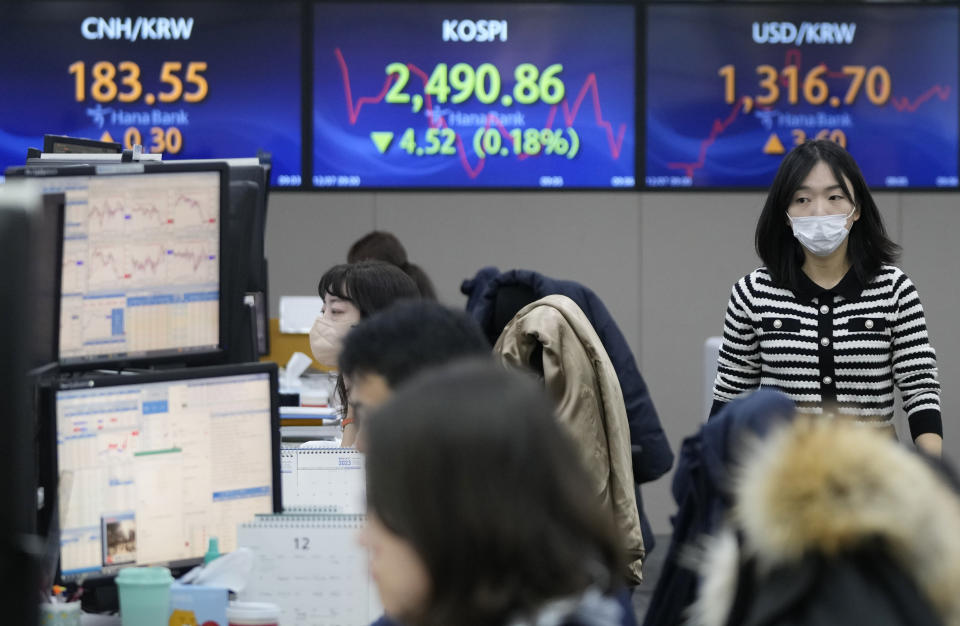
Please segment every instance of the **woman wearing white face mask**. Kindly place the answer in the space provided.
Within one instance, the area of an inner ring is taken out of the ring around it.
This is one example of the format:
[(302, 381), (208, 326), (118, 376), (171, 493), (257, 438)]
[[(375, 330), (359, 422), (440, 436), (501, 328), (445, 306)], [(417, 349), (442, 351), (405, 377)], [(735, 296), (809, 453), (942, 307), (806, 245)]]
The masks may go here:
[[(420, 292), (414, 280), (401, 270), (389, 264), (379, 261), (368, 260), (352, 264), (337, 265), (325, 272), (318, 283), (318, 292), (324, 299), (324, 309), (322, 314), (315, 322), (310, 333), (310, 344), (313, 355), (317, 362), (328, 369), (335, 369), (344, 338), (352, 326), (372, 314), (400, 300), (421, 298)], [(352, 424), (353, 416), (346, 413), (342, 422), (343, 430), (342, 446), (348, 447), (353, 445), (356, 431)], [(336, 387), (337, 397), (344, 412), (348, 406), (346, 385), (342, 377), (338, 376)]]
[(879, 211), (853, 158), (833, 141), (817, 140), (798, 145), (784, 159), (773, 182), (757, 225), (755, 246), (764, 265), (734, 284), (726, 314), (711, 416), (732, 398), (762, 386), (778, 388), (796, 401), (798, 411), (854, 420), (868, 426), (893, 431), (894, 387), (900, 389), (912, 436), (919, 448), (939, 456), (943, 442), (936, 357), (928, 337), (924, 313), (914, 285), (900, 269), (892, 266), (900, 248), (888, 238)]

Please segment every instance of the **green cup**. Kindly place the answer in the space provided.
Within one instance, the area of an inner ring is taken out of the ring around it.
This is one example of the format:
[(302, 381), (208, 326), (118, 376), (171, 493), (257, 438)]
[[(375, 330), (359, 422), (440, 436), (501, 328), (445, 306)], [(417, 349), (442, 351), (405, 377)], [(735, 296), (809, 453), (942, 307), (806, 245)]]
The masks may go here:
[(173, 578), (168, 567), (139, 567), (122, 569), (116, 579), (119, 596), (122, 626), (167, 626), (170, 614), (170, 588)]

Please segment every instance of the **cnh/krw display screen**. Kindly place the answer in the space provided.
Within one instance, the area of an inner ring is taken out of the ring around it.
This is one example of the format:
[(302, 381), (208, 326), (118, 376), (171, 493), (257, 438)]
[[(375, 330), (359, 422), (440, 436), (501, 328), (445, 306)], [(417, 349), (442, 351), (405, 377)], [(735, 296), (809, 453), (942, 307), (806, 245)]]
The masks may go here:
[(314, 5), (314, 146), (312, 183), (319, 187), (633, 187), (635, 167), (635, 8), (627, 5), (511, 4), (410, 4), (324, 3)]
[(0, 168), (23, 164), (28, 147), (40, 147), (45, 133), (144, 145), (145, 151), (163, 153), (164, 159), (256, 156), (258, 149), (272, 154), (272, 184), (298, 186), (301, 182), (301, 7), (300, 3), (152, 2), (23, 2), (0, 5), (0, 85)]
[(752, 187), (769, 185), (785, 152), (808, 138), (829, 138), (845, 146), (859, 164), (868, 183), (873, 188), (926, 187), (958, 187), (958, 11), (957, 6), (791, 5), (729, 6), (649, 5), (646, 18), (646, 187)]

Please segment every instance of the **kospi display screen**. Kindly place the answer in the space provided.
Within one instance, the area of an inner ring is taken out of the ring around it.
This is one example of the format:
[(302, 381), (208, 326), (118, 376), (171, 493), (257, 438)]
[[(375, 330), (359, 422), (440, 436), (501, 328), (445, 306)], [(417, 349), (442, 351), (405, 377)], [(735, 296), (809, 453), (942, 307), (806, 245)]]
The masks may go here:
[(845, 146), (857, 161), (869, 185), (875, 188), (957, 188), (958, 178), (958, 6), (897, 6), (810, 4), (801, 5), (650, 5), (646, 17), (646, 80), (645, 183), (647, 187), (763, 187), (770, 184), (784, 153), (807, 138), (829, 138)]
[(261, 150), (272, 154), (274, 185), (301, 184), (301, 5), (297, 3), (153, 2), (25, 2), (0, 5), (0, 167), (24, 164), (28, 147), (42, 147), (45, 133), (144, 145), (144, 151), (163, 153), (163, 159), (249, 157)]
[(314, 108), (313, 185), (317, 187), (441, 188), (630, 187), (635, 186), (635, 8), (628, 5), (519, 4), (416, 4), (319, 3), (314, 5)]

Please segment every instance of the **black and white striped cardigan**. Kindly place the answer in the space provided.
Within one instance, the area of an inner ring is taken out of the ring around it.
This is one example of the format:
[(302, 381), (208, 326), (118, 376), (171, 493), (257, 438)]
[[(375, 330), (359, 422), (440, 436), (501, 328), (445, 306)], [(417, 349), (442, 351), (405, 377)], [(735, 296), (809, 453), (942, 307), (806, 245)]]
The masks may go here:
[(761, 386), (779, 388), (796, 402), (799, 412), (852, 415), (856, 420), (891, 427), (894, 410), (894, 384), (900, 390), (913, 437), (929, 432), (943, 434), (939, 400), (940, 390), (935, 353), (930, 344), (923, 309), (914, 285), (898, 267), (882, 266), (875, 277), (864, 286), (851, 269), (838, 285), (826, 291), (804, 275), (798, 293), (774, 285), (766, 267), (755, 270), (734, 284), (728, 305), (714, 389), (714, 412), (728, 400)]

